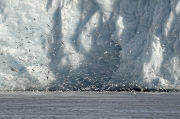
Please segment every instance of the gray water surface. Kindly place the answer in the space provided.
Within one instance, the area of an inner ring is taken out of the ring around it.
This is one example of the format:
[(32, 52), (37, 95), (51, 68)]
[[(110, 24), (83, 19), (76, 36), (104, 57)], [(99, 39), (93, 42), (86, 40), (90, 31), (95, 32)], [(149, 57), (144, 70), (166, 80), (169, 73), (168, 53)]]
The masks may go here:
[(32, 118), (49, 119), (105, 119), (176, 119), (180, 118), (180, 93), (137, 93), (136, 97), (132, 94), (128, 92), (106, 92), (102, 93), (92, 92), (36, 92), (0, 92), (0, 118), (17, 119), (28, 119)]

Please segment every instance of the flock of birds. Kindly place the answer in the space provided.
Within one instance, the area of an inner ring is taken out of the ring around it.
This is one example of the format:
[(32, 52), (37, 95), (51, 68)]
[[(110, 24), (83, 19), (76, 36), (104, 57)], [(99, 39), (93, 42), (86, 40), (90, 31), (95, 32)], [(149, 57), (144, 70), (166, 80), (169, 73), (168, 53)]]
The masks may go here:
[[(2, 62), (2, 67), (8, 72), (8, 68), (14, 76), (14, 78), (11, 77), (12, 80), (18, 80), (17, 78), (23, 79), (24, 78), (29, 78), (26, 76), (24, 76), (24, 72), (32, 73), (33, 74), (44, 73), (45, 75), (44, 80), (46, 81), (50, 79), (50, 70), (48, 66), (50, 64), (47, 64), (42, 61), (40, 66), (46, 66), (44, 72), (40, 71), (37, 71), (35, 67), (29, 68), (27, 67), (33, 65), (36, 61), (34, 60), (46, 60), (45, 57), (42, 57), (41, 54), (43, 50), (37, 48), (38, 42), (37, 42), (32, 38), (38, 37), (38, 41), (43, 40), (41, 44), (46, 52), (47, 54), (48, 50), (53, 50), (48, 52), (52, 53), (51, 51), (56, 58), (58, 54), (53, 53), (55, 49), (56, 50), (60, 49), (60, 48), (56, 48), (50, 49), (48, 45), (48, 39), (52, 40), (51, 39), (45, 34), (37, 34), (36, 31), (39, 28), (40, 31), (42, 28), (41, 26), (34, 26), (30, 25), (31, 26), (25, 26), (20, 29), (18, 29), (15, 33), (18, 38), (18, 39), (9, 38), (7, 37), (9, 40), (7, 42), (5, 38), (1, 43), (1, 56), (4, 57)], [(106, 70), (99, 71), (105, 78), (109, 78), (111, 77), (113, 71), (114, 73), (118, 66), (118, 64), (113, 64), (112, 59), (118, 60), (118, 57), (114, 57), (114, 55), (118, 55), (118, 52), (114, 53), (116, 54), (111, 54), (111, 51), (105, 50), (103, 51), (94, 53), (95, 59), (92, 59), (92, 61), (83, 61), (79, 63), (84, 67), (82, 69), (77, 72), (77, 77), (79, 78), (81, 73), (89, 73), (88, 71), (88, 67), (92, 67), (97, 70), (95, 71), (91, 71), (91, 73), (92, 74), (87, 74), (82, 75), (84, 79), (82, 80), (92, 80), (92, 76), (91, 78), (90, 75), (94, 75), (95, 79), (98, 75), (97, 72), (98, 68), (102, 68), (99, 70), (101, 70), (104, 66), (96, 63), (101, 61), (115, 65), (117, 65), (115, 69)], [(58, 36), (62, 35), (63, 39), (58, 41), (62, 49), (66, 46), (64, 45), (69, 45), (71, 43), (66, 41), (67, 38), (66, 34), (60, 33), (61, 31), (58, 32), (54, 27), (48, 23), (47, 25), (46, 23), (47, 28), (51, 31), (53, 35), (51, 37), (54, 41), (56, 36)], [(69, 71), (69, 73), (64, 76), (60, 74), (61, 72), (56, 73), (55, 75), (62, 76), (62, 78), (69, 78), (71, 75), (72, 68), (70, 68), (74, 66), (70, 66)], [(95, 37), (98, 38), (102, 37), (103, 35), (96, 27), (95, 29)], [(95, 43), (96, 44), (86, 44), (89, 45), (97, 47), (102, 45), (101, 44), (100, 45), (97, 39)], [(41, 21), (37, 18), (32, 17), (32, 21), (30, 18), (29, 20), (33, 22), (37, 22)], [(81, 30), (83, 30), (91, 32), (92, 28), (89, 28), (86, 26)], [(17, 53), (15, 57), (13, 53), (11, 53), (11, 50), (15, 50), (21, 53)], [(10, 24), (6, 25), (4, 23), (4, 26), (9, 28), (10, 29), (14, 28)], [(107, 41), (106, 46), (108, 42), (110, 46), (114, 43), (115, 47), (119, 44)], [(82, 45), (80, 41), (73, 41), (79, 46)], [(86, 55), (87, 54), (82, 54), (80, 50), (77, 48), (76, 52), (82, 55)], [(86, 37), (90, 37), (91, 34), (84, 34), (83, 31), (82, 32), (82, 34), (88, 36)], [(3, 80), (6, 81), (8, 77), (2, 76)], [(13, 57), (12, 59), (6, 59), (8, 56)], [(68, 23), (69, 21), (68, 19), (64, 19), (63, 22), (67, 21)], [(67, 30), (68, 28), (60, 26), (63, 29)], [(13, 46), (11, 47), (7, 46), (7, 44), (11, 44)], [(70, 53), (65, 55), (72, 55), (76, 53)], [(94, 26), (98, 24), (93, 22), (92, 25)], [(61, 70), (61, 67), (58, 67), (57, 70)], [(54, 60), (49, 55), (50, 60)], [(25, 67), (22, 72), (21, 67)], [(55, 34), (55, 36), (53, 32), (58, 33), (60, 34)], [(77, 81), (80, 83), (83, 83), (83, 81), (81, 82)], [(70, 30), (75, 30), (71, 28)], [(92, 58), (92, 56), (87, 56)], [(14, 62), (19, 62), (17, 63), (12, 63)], [(15, 61), (10, 61), (10, 60), (14, 60)], [(66, 59), (67, 61), (68, 63), (68, 59)], [(22, 66), (17, 66), (20, 65)], [(20, 73), (23, 72), (22, 74)], [(18, 76), (21, 75), (23, 76)], [(27, 82), (29, 81), (24, 81)]]
[[(56, 24), (47, 23), (43, 24), (45, 26), (37, 26), (37, 22), (41, 22), (40, 18), (33, 17), (28, 20), (32, 22), (32, 25), (28, 26), (24, 26), (14, 32), (16, 39), (10, 38), (1, 41), (1, 50), (0, 54), (2, 60), (1, 65), (6, 72), (10, 70), (14, 77), (8, 77), (14, 80), (18, 80), (17, 78), (23, 79), (28, 78), (22, 85), (26, 85), (26, 83), (30, 83), (31, 78), (23, 75), (27, 72), (34, 75), (31, 77), (37, 76), (37, 82), (41, 80), (45, 82), (49, 81), (49, 84), (52, 80), (52, 73), (59, 80), (63, 81), (55, 81), (49, 87), (59, 88), (58, 85), (64, 89), (70, 87), (69, 91), (70, 89), (90, 90), (118, 90), (118, 86), (124, 87), (129, 84), (131, 91), (136, 84), (134, 83), (122, 80), (122, 82), (117, 86), (110, 88), (108, 87), (112, 86), (110, 80), (115, 73), (119, 66), (119, 62), (120, 56), (119, 52), (121, 48), (120, 44), (110, 39), (113, 35), (112, 33), (115, 28), (112, 27), (108, 20), (104, 23), (101, 29), (98, 26), (99, 21), (94, 22), (90, 23), (92, 27), (88, 27), (82, 18), (81, 24), (81, 28), (79, 30), (64, 26), (63, 27), (63, 23), (70, 24), (71, 20), (62, 16), (58, 22), (62, 22), (62, 25), (57, 28)], [(85, 44), (92, 46), (92, 51), (88, 54), (80, 50), (79, 46), (83, 45), (82, 41), (78, 41), (77, 38), (71, 41), (68, 37), (74, 33), (80, 35), (84, 35), (88, 38), (93, 36), (94, 43), (90, 44)], [(62, 57), (59, 57), (59, 50), (64, 50), (68, 45), (76, 44), (72, 47), (76, 50), (73, 53), (69, 48), (68, 54), (60, 54), (68, 57), (64, 60), (69, 64), (65, 67), (57, 65), (59, 64), (54, 59), (62, 60)], [(76, 60), (79, 61), (79, 69), (73, 71), (73, 66), (69, 57), (74, 55), (78, 54), (85, 57), (85, 60), (80, 60), (79, 56)], [(11, 49), (21, 53), (19, 53), (15, 56), (11, 53)], [(12, 30), (14, 28), (9, 24), (4, 25), (4, 27), (7, 27)], [(49, 30), (50, 34), (45, 34), (43, 28)], [(54, 21), (59, 20), (52, 17), (48, 18)], [(38, 67), (44, 68), (44, 71), (39, 71)], [(65, 6), (61, 9), (68, 9), (70, 8)], [(4, 81), (6, 82), (7, 77), (3, 76)], [(136, 91), (132, 91), (135, 97), (136, 97)], [(70, 5), (72, 1), (70, 1), (65, 5)], [(8, 60), (5, 58), (12, 58), (13, 61)], [(107, 32), (102, 32), (105, 27)], [(107, 36), (108, 34), (109, 40), (103, 36)], [(6, 46), (10, 43), (12, 47)], [(60, 18), (60, 14), (55, 17)], [(126, 88), (123, 88), (119, 90), (126, 90)], [(102, 42), (99, 41), (103, 39), (106, 39)], [(129, 54), (133, 53), (130, 50)], [(46, 55), (42, 55), (43, 52)], [(18, 63), (12, 63), (16, 61)], [(65, 72), (62, 70), (68, 70)], [(44, 79), (38, 79), (42, 77)], [(98, 88), (99, 85), (102, 88)], [(38, 46), (40, 43), (41, 47)], [(33, 27), (33, 23), (35, 24)], [(132, 33), (133, 35), (136, 33)], [(69, 85), (73, 85), (72, 87)], [(148, 54), (148, 52), (145, 53)], [(35, 63), (38, 62), (38, 64)], [(39, 85), (39, 83), (36, 84)]]

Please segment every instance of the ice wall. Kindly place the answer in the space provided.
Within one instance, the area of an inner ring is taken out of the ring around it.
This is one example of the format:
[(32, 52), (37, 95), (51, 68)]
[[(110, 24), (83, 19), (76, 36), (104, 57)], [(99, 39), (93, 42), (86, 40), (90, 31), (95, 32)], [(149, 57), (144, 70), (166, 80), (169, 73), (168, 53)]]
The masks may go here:
[(179, 34), (180, 16), (180, 0), (1, 0), (0, 5), (0, 90), (87, 90), (118, 90), (123, 88), (166, 89), (180, 89), (180, 38)]

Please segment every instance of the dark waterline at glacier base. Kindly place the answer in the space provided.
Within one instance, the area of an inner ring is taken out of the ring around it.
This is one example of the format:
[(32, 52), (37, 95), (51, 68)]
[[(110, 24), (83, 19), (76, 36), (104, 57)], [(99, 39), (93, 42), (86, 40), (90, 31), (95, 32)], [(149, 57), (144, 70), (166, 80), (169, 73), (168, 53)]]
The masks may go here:
[(99, 93), (108, 92), (134, 92), (132, 91), (139, 92), (154, 92), (158, 93), (159, 91), (159, 93), (164, 92), (171, 92), (169, 93), (174, 92), (180, 92), (180, 89), (150, 89), (146, 88), (148, 89), (143, 89), (143, 90), (140, 88), (116, 88), (118, 89), (114, 88), (113, 89), (107, 90), (98, 90), (100, 89), (94, 90), (96, 89), (88, 90), (84, 89), (80, 90), (66, 90), (58, 89), (42, 90), (32, 90), (34, 89), (26, 90), (0, 90), (0, 92), (101, 92)]

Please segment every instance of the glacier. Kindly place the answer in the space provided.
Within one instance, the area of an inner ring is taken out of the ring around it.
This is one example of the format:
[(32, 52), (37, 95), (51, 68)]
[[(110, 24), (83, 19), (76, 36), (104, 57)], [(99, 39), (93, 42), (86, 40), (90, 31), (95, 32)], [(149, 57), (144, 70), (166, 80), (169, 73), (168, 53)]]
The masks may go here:
[(180, 90), (180, 31), (180, 0), (91, 0), (5, 0), (1, 0), (0, 3), (0, 90), (91, 90), (111, 90), (134, 89), (149, 90), (153, 89), (158, 90), (175, 89)]

